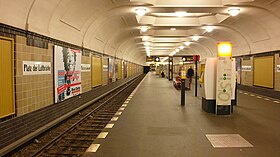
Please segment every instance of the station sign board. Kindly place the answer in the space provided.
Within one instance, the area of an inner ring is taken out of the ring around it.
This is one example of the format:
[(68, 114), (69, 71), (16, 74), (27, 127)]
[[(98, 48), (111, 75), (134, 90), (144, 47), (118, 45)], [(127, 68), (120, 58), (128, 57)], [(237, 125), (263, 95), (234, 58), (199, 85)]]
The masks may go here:
[(150, 56), (146, 56), (146, 62), (153, 62), (154, 61), (154, 57), (152, 56), (148, 57)]
[(194, 61), (194, 56), (183, 56), (182, 58), (183, 62), (189, 62)]
[(160, 57), (154, 56), (149, 56), (151, 57), (147, 56), (146, 57), (146, 62), (160, 62)]
[(277, 65), (276, 68), (276, 72), (280, 72), (280, 65)]

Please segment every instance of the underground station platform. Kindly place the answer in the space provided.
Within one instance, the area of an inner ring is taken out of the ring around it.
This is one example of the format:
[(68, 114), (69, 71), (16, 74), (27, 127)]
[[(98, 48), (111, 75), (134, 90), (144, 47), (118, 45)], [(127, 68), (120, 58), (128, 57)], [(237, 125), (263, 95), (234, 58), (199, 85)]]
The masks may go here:
[(108, 124), (99, 137), (88, 149), (84, 157), (169, 157), (184, 157), (188, 156), (195, 157), (218, 157), (222, 156), (235, 157), (260, 157), (265, 156), (276, 157), (280, 156), (280, 151), (279, 147), (280, 141), (280, 127), (279, 123), (280, 119), (280, 104), (279, 100), (265, 97), (244, 91), (237, 90), (237, 105), (235, 106), (231, 115), (223, 116), (205, 112), (202, 108), (202, 103), (201, 94), (198, 92), (198, 97), (194, 97), (194, 90), (186, 91), (186, 103), (183, 107), (180, 103), (180, 90), (176, 90), (173, 86), (172, 82), (158, 76), (150, 72), (132, 94), (128, 98), (124, 103), (117, 114)]

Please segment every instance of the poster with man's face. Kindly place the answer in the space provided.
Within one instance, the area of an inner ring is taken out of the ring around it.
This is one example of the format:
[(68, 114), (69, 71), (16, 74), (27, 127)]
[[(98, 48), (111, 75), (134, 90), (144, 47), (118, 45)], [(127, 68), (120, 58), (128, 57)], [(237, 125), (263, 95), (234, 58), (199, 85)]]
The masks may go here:
[(59, 46), (55, 46), (54, 49), (54, 62), (55, 84), (55, 102), (57, 103), (62, 101), (73, 96), (78, 95), (80, 94), (82, 90), (81, 85), (81, 51), (68, 48), (66, 48)]

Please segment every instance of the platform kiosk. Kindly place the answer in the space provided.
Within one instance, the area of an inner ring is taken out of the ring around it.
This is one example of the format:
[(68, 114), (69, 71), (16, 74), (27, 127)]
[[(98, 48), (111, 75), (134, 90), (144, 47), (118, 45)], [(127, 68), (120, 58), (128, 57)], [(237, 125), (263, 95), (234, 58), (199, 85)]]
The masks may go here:
[(218, 43), (218, 50), (219, 48), (218, 56), (220, 57), (214, 58), (207, 58), (202, 61), (200, 67), (201, 74), (199, 80), (201, 88), (202, 98), (202, 109), (207, 112), (212, 113), (219, 115), (230, 115), (233, 110), (233, 106), (236, 102), (235, 98), (236, 82), (235, 59), (232, 59), (231, 56), (232, 51), (231, 48), (231, 43), (223, 43)]

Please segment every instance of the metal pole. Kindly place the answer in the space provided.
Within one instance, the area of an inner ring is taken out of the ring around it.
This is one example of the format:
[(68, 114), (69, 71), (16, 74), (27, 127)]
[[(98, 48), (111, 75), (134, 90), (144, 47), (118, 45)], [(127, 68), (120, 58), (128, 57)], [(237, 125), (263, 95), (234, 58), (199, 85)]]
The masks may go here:
[(195, 97), (197, 97), (197, 67), (198, 69), (197, 64), (197, 57), (199, 56), (196, 56), (195, 65)]
[(168, 76), (169, 81), (171, 81), (173, 78), (172, 74), (173, 76), (173, 58), (171, 57), (169, 57), (169, 59), (168, 66), (169, 64), (168, 73), (169, 73)]
[(185, 79), (181, 79), (181, 105), (184, 106), (185, 104)]

